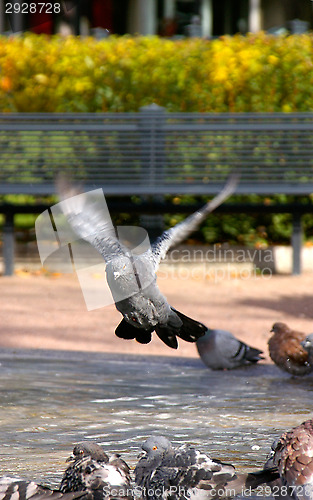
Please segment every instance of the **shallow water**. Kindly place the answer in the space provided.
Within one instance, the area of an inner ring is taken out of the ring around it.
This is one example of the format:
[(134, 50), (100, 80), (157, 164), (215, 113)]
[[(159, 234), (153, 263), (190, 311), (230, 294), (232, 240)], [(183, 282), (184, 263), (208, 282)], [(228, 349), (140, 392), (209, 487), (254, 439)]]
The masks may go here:
[(153, 433), (164, 434), (176, 444), (187, 442), (194, 443), (213, 457), (233, 463), (238, 470), (252, 470), (263, 465), (273, 440), (283, 432), (312, 416), (313, 376), (295, 379), (271, 365), (260, 365), (231, 371), (215, 372), (209, 370), (197, 359), (54, 351), (21, 351), (5, 350), (0, 355), (0, 437), (1, 449), (0, 460), (1, 474), (16, 474), (48, 484), (57, 485), (65, 467), (65, 460), (71, 452), (74, 443), (87, 439), (102, 443), (106, 450), (121, 452), (130, 465), (135, 465), (142, 441)]

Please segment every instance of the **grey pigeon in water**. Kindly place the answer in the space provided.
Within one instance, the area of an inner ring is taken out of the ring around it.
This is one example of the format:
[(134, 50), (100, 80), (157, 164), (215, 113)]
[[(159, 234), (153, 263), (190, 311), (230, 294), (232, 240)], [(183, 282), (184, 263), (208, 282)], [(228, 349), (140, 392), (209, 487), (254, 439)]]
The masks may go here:
[(91, 244), (102, 256), (106, 264), (106, 276), (117, 310), (122, 314), (124, 318), (115, 330), (117, 336), (124, 339), (135, 339), (139, 342), (145, 344), (151, 341), (151, 335), (154, 330), (158, 336), (165, 344), (174, 349), (178, 347), (177, 336), (188, 342), (194, 342), (204, 334), (206, 328), (203, 324), (186, 316), (170, 306), (166, 299), (161, 293), (156, 283), (156, 272), (160, 262), (170, 248), (186, 239), (215, 208), (234, 192), (237, 184), (237, 176), (232, 176), (222, 191), (202, 208), (172, 228), (166, 231), (144, 252), (138, 255), (131, 252), (116, 236), (113, 226), (97, 203), (87, 203), (84, 199), (84, 195), (74, 196), (80, 194), (64, 180), (59, 181), (58, 189), (62, 203), (62, 209), (69, 223), (77, 235)]
[(301, 342), (302, 347), (308, 352), (308, 362), (313, 372), (313, 333), (309, 335), (308, 335), (305, 340)]
[(280, 477), (279, 480), (271, 484), (271, 487), (274, 497), (298, 500), (313, 500), (313, 420), (309, 419), (290, 431), (283, 433), (282, 436), (273, 443), (271, 455), (265, 466), (276, 467)]
[(183, 445), (177, 448), (173, 447), (170, 441), (163, 436), (150, 436), (142, 446), (143, 451), (135, 469), (135, 483), (139, 488), (144, 500), (165, 500), (218, 498), (233, 497), (242, 492), (245, 488), (253, 489), (264, 482), (276, 479), (278, 475), (270, 470), (264, 470), (253, 473), (237, 475), (233, 466), (211, 458), (191, 445)]
[(76, 491), (86, 491), (92, 500), (100, 500), (105, 497), (110, 498), (131, 498), (132, 488), (129, 468), (125, 461), (116, 454), (108, 456), (98, 444), (91, 442), (84, 442), (74, 447), (73, 454), (67, 460), (71, 462), (64, 474), (60, 486), (60, 491), (64, 493)]
[(258, 349), (251, 347), (237, 339), (233, 334), (227, 331), (216, 329), (210, 329), (208, 328), (204, 336), (198, 339), (196, 345), (200, 356), (202, 360), (210, 369), (215, 370), (231, 369), (257, 362), (262, 359), (265, 359), (261, 356), (262, 351)]
[(270, 357), (279, 368), (293, 375), (303, 376), (311, 372), (311, 367), (308, 361), (308, 353), (301, 344), (307, 336), (304, 333), (291, 329), (284, 323), (280, 322), (276, 322), (272, 328), (273, 335), (270, 338), (268, 342)]

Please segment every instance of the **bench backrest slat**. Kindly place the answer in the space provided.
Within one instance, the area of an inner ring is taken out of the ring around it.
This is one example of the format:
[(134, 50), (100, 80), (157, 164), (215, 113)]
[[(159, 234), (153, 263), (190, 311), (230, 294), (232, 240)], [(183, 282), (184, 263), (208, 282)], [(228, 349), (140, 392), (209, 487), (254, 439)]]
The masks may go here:
[(40, 114), (26, 113), (0, 114), (0, 194), (22, 194), (44, 195), (54, 193), (54, 180), (58, 171), (66, 172), (76, 180), (83, 182), (85, 188), (103, 187), (105, 194), (126, 195), (176, 194), (180, 193), (213, 194), (219, 191), (232, 170), (241, 170), (241, 180), (236, 193), (247, 194), (251, 193), (266, 194), (280, 193), (291, 194), (308, 194), (313, 192), (313, 113), (243, 113), (235, 114), (167, 113), (162, 108), (148, 107), (137, 113), (98, 113)]

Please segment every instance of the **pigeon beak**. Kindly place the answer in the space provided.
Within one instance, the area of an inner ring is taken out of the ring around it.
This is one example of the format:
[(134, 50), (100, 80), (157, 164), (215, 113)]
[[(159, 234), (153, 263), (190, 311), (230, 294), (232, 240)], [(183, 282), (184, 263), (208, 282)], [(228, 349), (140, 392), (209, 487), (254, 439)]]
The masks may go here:
[(140, 459), (144, 457), (145, 455), (146, 457), (146, 452), (143, 451), (141, 452), (137, 455), (137, 459)]
[(75, 458), (76, 458), (73, 454), (69, 456), (66, 460), (66, 462), (69, 462), (75, 460)]

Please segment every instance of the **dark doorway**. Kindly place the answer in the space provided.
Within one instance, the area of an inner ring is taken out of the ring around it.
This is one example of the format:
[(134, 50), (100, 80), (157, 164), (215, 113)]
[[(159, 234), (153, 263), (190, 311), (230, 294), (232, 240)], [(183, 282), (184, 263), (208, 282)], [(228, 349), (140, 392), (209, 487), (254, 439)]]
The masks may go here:
[(213, 0), (213, 36), (220, 36), (226, 34), (232, 35), (239, 32), (245, 34), (248, 30), (248, 19), (249, 5), (248, 0)]

